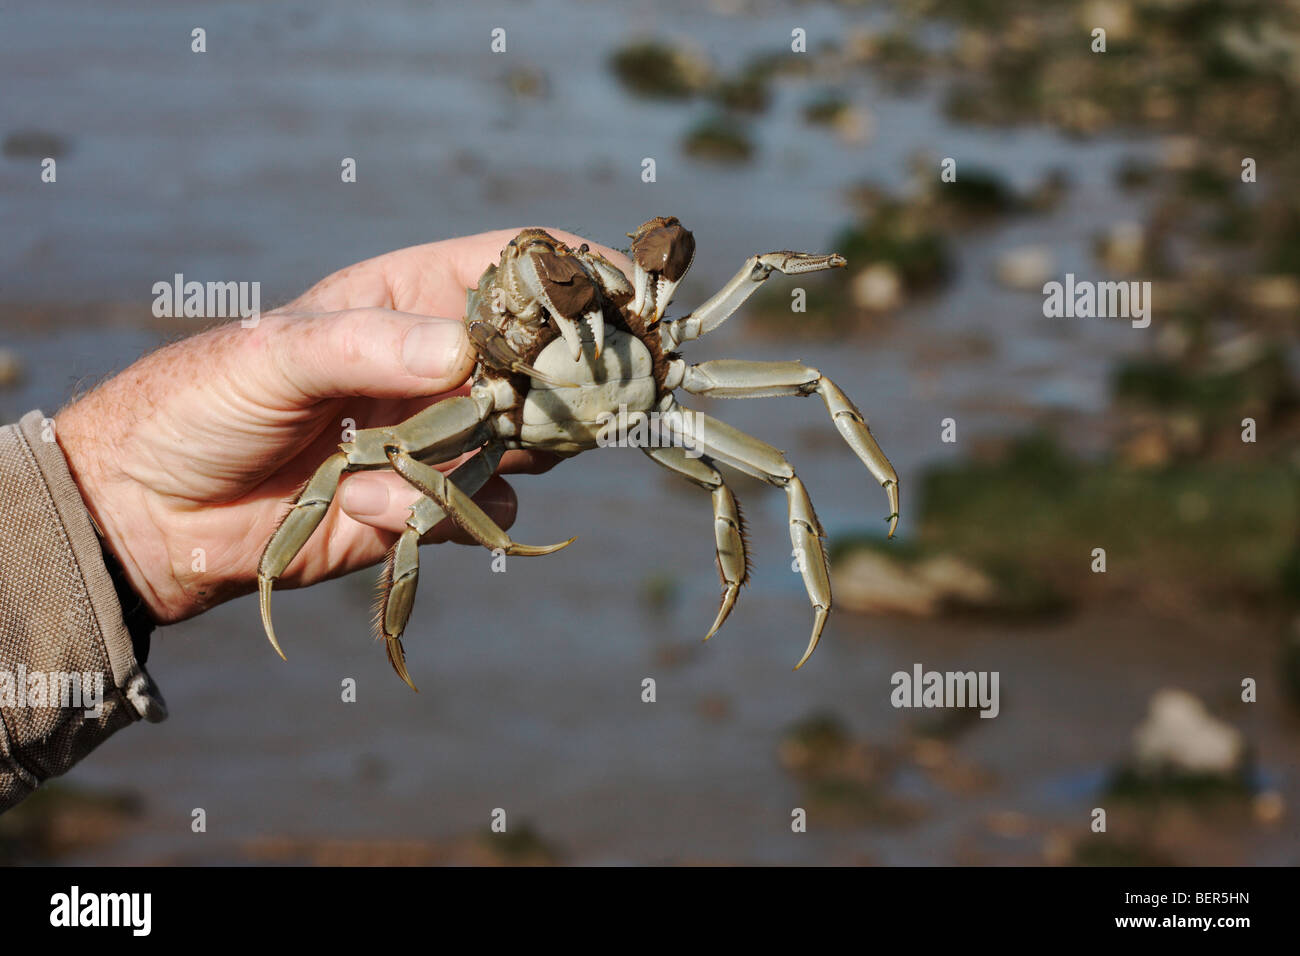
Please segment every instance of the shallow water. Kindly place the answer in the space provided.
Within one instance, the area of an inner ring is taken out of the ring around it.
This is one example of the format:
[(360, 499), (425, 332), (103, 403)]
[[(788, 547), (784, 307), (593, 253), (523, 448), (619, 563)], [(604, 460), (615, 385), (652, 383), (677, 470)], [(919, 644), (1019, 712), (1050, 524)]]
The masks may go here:
[[(449, 546), (425, 551), (421, 592), (406, 642), (418, 697), (399, 683), (366, 633), (372, 573), (275, 597), (286, 666), (267, 647), (250, 598), (160, 633), (149, 663), (172, 708), (167, 723), (122, 732), (75, 771), (75, 782), (142, 790), (147, 813), (128, 838), (85, 858), (106, 862), (239, 859), (239, 842), (267, 835), (451, 838), (485, 826), (494, 807), (531, 823), (579, 862), (695, 861), (940, 863), (1034, 859), (1034, 840), (999, 842), (981, 822), (991, 810), (1017, 810), (1044, 821), (1084, 821), (1104, 768), (1120, 757), (1152, 691), (1172, 683), (1218, 699), (1244, 674), (1272, 672), (1272, 644), (1210, 626), (1187, 629), (1136, 610), (1030, 630), (897, 622), (836, 614), (811, 665), (791, 675), (811, 621), (801, 582), (790, 570), (783, 495), (742, 481), (756, 559), (755, 577), (725, 630), (699, 647), (718, 600), (707, 497), (628, 450), (608, 450), (518, 482), (521, 541), (580, 539), (563, 554), (491, 572), (485, 552)], [(957, 285), (844, 344), (757, 339), (740, 316), (690, 353), (695, 357), (799, 358), (819, 366), (860, 402), (904, 480), (903, 536), (912, 514), (908, 478), (988, 434), (1014, 432), (1052, 415), (1078, 423), (1070, 440), (1095, 447), (1110, 361), (1149, 342), (1126, 324), (1043, 319), (1040, 297), (1007, 291), (989, 279), (1000, 251), (1037, 242), (1053, 247), (1059, 272), (1088, 273), (1090, 237), (1139, 211), (1110, 184), (1116, 159), (1152, 146), (1113, 139), (1082, 143), (1042, 130), (990, 131), (954, 127), (941, 117), (934, 88), (903, 97), (863, 80), (849, 86), (877, 125), (869, 144), (849, 147), (802, 125), (797, 111), (818, 84), (780, 81), (753, 166), (720, 169), (684, 159), (677, 144), (699, 108), (632, 101), (607, 76), (606, 52), (635, 33), (687, 33), (726, 66), (785, 43), (792, 22), (829, 35), (857, 16), (825, 6), (766, 6), (743, 18), (703, 13), (684, 1), (644, 7), (630, 20), (612, 4), (229, 4), (201, 14), (162, 3), (117, 4), (107, 20), (88, 2), (6, 13), (0, 56), (8, 96), (4, 131), (33, 125), (69, 139), (57, 186), (40, 185), (28, 161), (0, 161), (0, 212), (13, 229), (0, 249), (0, 298), (11, 301), (139, 301), (146, 310), (152, 283), (180, 271), (190, 278), (262, 280), (265, 299), (282, 300), (339, 266), (395, 247), (492, 228), (546, 223), (619, 246), (622, 233), (653, 214), (682, 214), (699, 239), (699, 257), (679, 297), (686, 309), (724, 281), (746, 255), (769, 248), (823, 249), (847, 217), (843, 187), (867, 178), (898, 187), (914, 150), (997, 168), (1021, 188), (1062, 167), (1073, 186), (1053, 215), (1014, 219), (959, 241)], [(930, 668), (1002, 670), (1004, 713), (961, 738), (958, 752), (997, 775), (987, 792), (955, 794), (914, 776), (899, 783), (928, 813), (912, 827), (788, 830), (801, 791), (776, 761), (778, 732), (810, 711), (833, 710), (874, 741), (893, 743), (912, 715), (889, 707), (889, 675), (918, 661)], [(799, 468), (830, 534), (881, 528), (885, 499), (834, 433), (819, 403), (696, 403), (785, 449)], [(91, 306), (83, 323), (60, 329), (0, 328), (0, 342), (26, 361), (27, 383), (0, 396), (8, 421), (32, 406), (54, 411), (77, 385), (115, 371), (160, 340), (156, 332), (98, 326)], [(1262, 703), (1241, 723), (1291, 807), (1297, 804), (1296, 753), (1274, 704)], [(1227, 862), (1295, 863), (1297, 842), (1254, 830), (1230, 838)], [(546, 70), (552, 92), (540, 101), (514, 99), (501, 77), (522, 64)], [(658, 574), (679, 582), (679, 603), (659, 618), (638, 600), (643, 581)], [(934, 348), (962, 336), (991, 342), (989, 353), (934, 358)], [(509, 55), (487, 53), (488, 32), (506, 25)], [(340, 157), (358, 158), (358, 184), (338, 183)], [(206, 26), (210, 53), (189, 53), (189, 29)], [(939, 421), (959, 417), (959, 443), (939, 443)], [(658, 183), (639, 182), (642, 157), (658, 159)], [(208, 834), (190, 833), (192, 808), (207, 810)], [(343, 678), (358, 680), (358, 703), (339, 702)], [(641, 679), (657, 679), (658, 703), (640, 702)]]

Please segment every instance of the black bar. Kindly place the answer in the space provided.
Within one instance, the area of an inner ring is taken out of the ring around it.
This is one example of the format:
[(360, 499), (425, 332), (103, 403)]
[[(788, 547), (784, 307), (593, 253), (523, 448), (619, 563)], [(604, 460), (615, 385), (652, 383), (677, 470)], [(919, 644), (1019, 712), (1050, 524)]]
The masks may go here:
[[(435, 944), (445, 935), (490, 933), (494, 942), (516, 930), (535, 945), (562, 940), (637, 938), (688, 941), (701, 929), (738, 937), (777, 931), (810, 932), (809, 943), (833, 931), (867, 944), (897, 935), (928, 944), (1130, 938), (1136, 942), (1181, 941), (1197, 936), (1230, 945), (1252, 931), (1283, 932), (1292, 922), (1294, 871), (1287, 869), (1071, 869), (1061, 868), (749, 869), (727, 868), (669, 869), (349, 869), (272, 867), (131, 869), (35, 868), (0, 869), (0, 911), (8, 939), (63, 937), (84, 944), (98, 939), (131, 942), (140, 939), (130, 925), (112, 927), (52, 926), (52, 919), (70, 921), (72, 886), (78, 887), (78, 919), (100, 911), (101, 894), (149, 893), (149, 938), (194, 942), (204, 931), (247, 933), (248, 942), (340, 943), (340, 932), (363, 934), (368, 943), (414, 937)], [(143, 923), (142, 910), (123, 911), (122, 923)], [(1148, 925), (1119, 925), (1131, 919), (1155, 921)], [(1211, 919), (1208, 930), (1185, 921)], [(1246, 925), (1214, 924), (1244, 918)]]

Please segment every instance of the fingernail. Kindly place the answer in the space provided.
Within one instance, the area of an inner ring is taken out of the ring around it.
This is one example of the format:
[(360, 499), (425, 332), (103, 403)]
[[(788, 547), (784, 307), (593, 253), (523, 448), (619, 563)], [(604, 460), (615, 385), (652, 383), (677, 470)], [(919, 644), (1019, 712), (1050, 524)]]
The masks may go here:
[(403, 362), (411, 374), (427, 378), (441, 378), (459, 366), (467, 344), (467, 338), (463, 323), (458, 320), (427, 321), (408, 330), (403, 346)]
[(383, 514), (387, 511), (389, 503), (389, 494), (387, 486), (381, 481), (369, 480), (362, 478), (355, 478), (344, 483), (342, 490), (342, 506), (345, 511), (355, 515), (371, 516)]

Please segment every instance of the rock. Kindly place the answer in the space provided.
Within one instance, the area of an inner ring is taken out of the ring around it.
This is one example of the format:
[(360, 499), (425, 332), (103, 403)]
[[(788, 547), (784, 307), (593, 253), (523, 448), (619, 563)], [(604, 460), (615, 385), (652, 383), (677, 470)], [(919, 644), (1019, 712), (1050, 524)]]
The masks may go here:
[(875, 129), (874, 119), (871, 113), (864, 108), (850, 107), (836, 114), (831, 123), (838, 139), (848, 145), (861, 145), (869, 141)]
[(506, 86), (513, 95), (521, 99), (539, 99), (546, 98), (550, 92), (550, 84), (547, 75), (543, 70), (529, 66), (519, 66), (509, 70), (505, 77)]
[(988, 606), (997, 600), (996, 584), (980, 571), (954, 556), (939, 555), (908, 565), (877, 552), (864, 550), (855, 552), (838, 561), (834, 572), (834, 589), (841, 606), (863, 613), (892, 614), (919, 617), (933, 617), (949, 605)]
[(1146, 261), (1147, 247), (1145, 231), (1138, 222), (1122, 222), (1115, 225), (1098, 239), (1096, 245), (1096, 255), (1104, 266), (1114, 272), (1124, 274), (1130, 274), (1139, 270)]
[(1134, 28), (1134, 17), (1131, 5), (1117, 0), (1090, 0), (1079, 7), (1078, 24), (1090, 34), (1093, 29), (1100, 28), (1106, 30), (1107, 44), (1131, 38)]
[(1168, 436), (1163, 428), (1155, 426), (1143, 429), (1123, 443), (1119, 450), (1119, 458), (1126, 466), (1142, 469), (1156, 469), (1166, 466), (1172, 459), (1172, 446)]
[(1189, 329), (1182, 323), (1168, 323), (1158, 327), (1156, 334), (1155, 347), (1157, 353), (1168, 361), (1178, 361), (1187, 356), (1193, 344), (1193, 339)]
[(844, 722), (836, 714), (825, 712), (810, 715), (786, 728), (778, 744), (778, 756), (783, 766), (792, 773), (819, 773), (839, 764), (852, 746), (851, 734)]
[(856, 26), (848, 29), (844, 35), (844, 53), (850, 62), (857, 64), (868, 63), (875, 54), (876, 44), (876, 32), (866, 27)]
[(732, 707), (730, 700), (723, 694), (708, 694), (699, 699), (696, 709), (698, 714), (707, 720), (718, 721), (725, 719), (731, 715)]
[(984, 31), (964, 27), (959, 33), (954, 52), (958, 63), (963, 67), (970, 70), (980, 70), (986, 68), (996, 50), (995, 44)]
[(743, 125), (724, 116), (714, 116), (701, 121), (686, 134), (683, 143), (683, 149), (688, 156), (705, 161), (723, 163), (742, 163), (751, 160), (755, 149), (752, 139)]
[(803, 118), (808, 124), (834, 127), (843, 115), (852, 111), (852, 106), (849, 101), (839, 94), (831, 92), (821, 92), (803, 107)]
[(1059, 832), (1052, 832), (1044, 838), (1042, 849), (1043, 860), (1045, 864), (1052, 866), (1062, 866), (1067, 865), (1073, 860), (1073, 845), (1070, 839), (1066, 834)]
[(1194, 136), (1177, 135), (1165, 137), (1161, 142), (1160, 164), (1164, 169), (1175, 172), (1188, 170), (1195, 166), (1200, 154), (1199, 142)]
[(997, 279), (1004, 285), (1015, 290), (1039, 292), (1052, 275), (1055, 265), (1052, 253), (1046, 246), (1037, 245), (1016, 248), (1003, 253), (998, 260), (996, 268)]
[(1135, 771), (1148, 777), (1162, 775), (1230, 778), (1240, 773), (1245, 763), (1245, 745), (1243, 737), (1236, 729), (1212, 716), (1199, 698), (1185, 691), (1165, 688), (1153, 695), (1147, 719), (1134, 732)]
[(0, 348), (0, 388), (5, 388), (17, 385), (24, 378), (24, 369), (22, 363), (17, 354), (10, 350)]
[(2, 147), (3, 155), (10, 158), (28, 159), (61, 158), (68, 150), (68, 142), (58, 134), (36, 129), (20, 129), (7, 134), (4, 138)]
[(939, 596), (933, 587), (920, 580), (908, 569), (882, 555), (860, 550), (838, 561), (833, 571), (834, 579), (833, 591), (837, 596), (840, 606), (860, 613), (893, 614), (918, 617), (931, 617), (937, 613)]
[(1253, 306), (1265, 310), (1294, 311), (1300, 308), (1300, 279), (1292, 275), (1284, 275), (1259, 276), (1248, 281), (1246, 289), (1246, 299)]
[(1209, 355), (1209, 361), (1216, 371), (1223, 374), (1239, 373), (1256, 365), (1266, 358), (1271, 345), (1258, 333), (1247, 332), (1218, 343), (1212, 349)]
[(903, 298), (902, 279), (895, 267), (886, 263), (876, 263), (859, 272), (852, 280), (850, 288), (853, 301), (859, 308), (870, 311), (888, 311), (902, 306)]
[(1056, 209), (1067, 195), (1070, 186), (1069, 175), (1062, 169), (1058, 168), (1050, 171), (1029, 193), (1025, 199), (1027, 207), (1036, 212), (1048, 212)]
[(687, 99), (704, 91), (712, 81), (713, 69), (707, 57), (695, 47), (673, 45), (652, 40), (633, 43), (616, 51), (610, 61), (613, 71), (629, 92), (643, 97), (674, 100)]
[(997, 592), (993, 581), (979, 570), (951, 555), (938, 555), (921, 562), (916, 569), (918, 577), (937, 591), (943, 599), (949, 601), (957, 599), (966, 604), (983, 605), (993, 601)]
[(1285, 815), (1285, 797), (1277, 791), (1266, 791), (1257, 795), (1253, 802), (1252, 807), (1255, 819), (1259, 822), (1265, 824), (1274, 824), (1280, 821)]
[(985, 817), (985, 825), (988, 831), (997, 836), (1008, 838), (1020, 838), (1029, 833), (1032, 827), (1032, 822), (1029, 817), (1018, 811), (1005, 810), (992, 812)]

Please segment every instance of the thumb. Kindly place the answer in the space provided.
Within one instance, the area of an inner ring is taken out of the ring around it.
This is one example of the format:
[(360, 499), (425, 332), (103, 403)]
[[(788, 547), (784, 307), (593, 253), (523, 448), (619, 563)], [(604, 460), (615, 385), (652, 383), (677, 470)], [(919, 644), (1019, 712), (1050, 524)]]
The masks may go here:
[(265, 316), (254, 334), (263, 340), (261, 352), (270, 360), (261, 366), (272, 389), (282, 389), (287, 395), (312, 400), (348, 396), (403, 398), (438, 394), (454, 389), (465, 381), (473, 367), (474, 355), (462, 320), (423, 316), (379, 308), (363, 308), (319, 315)]

